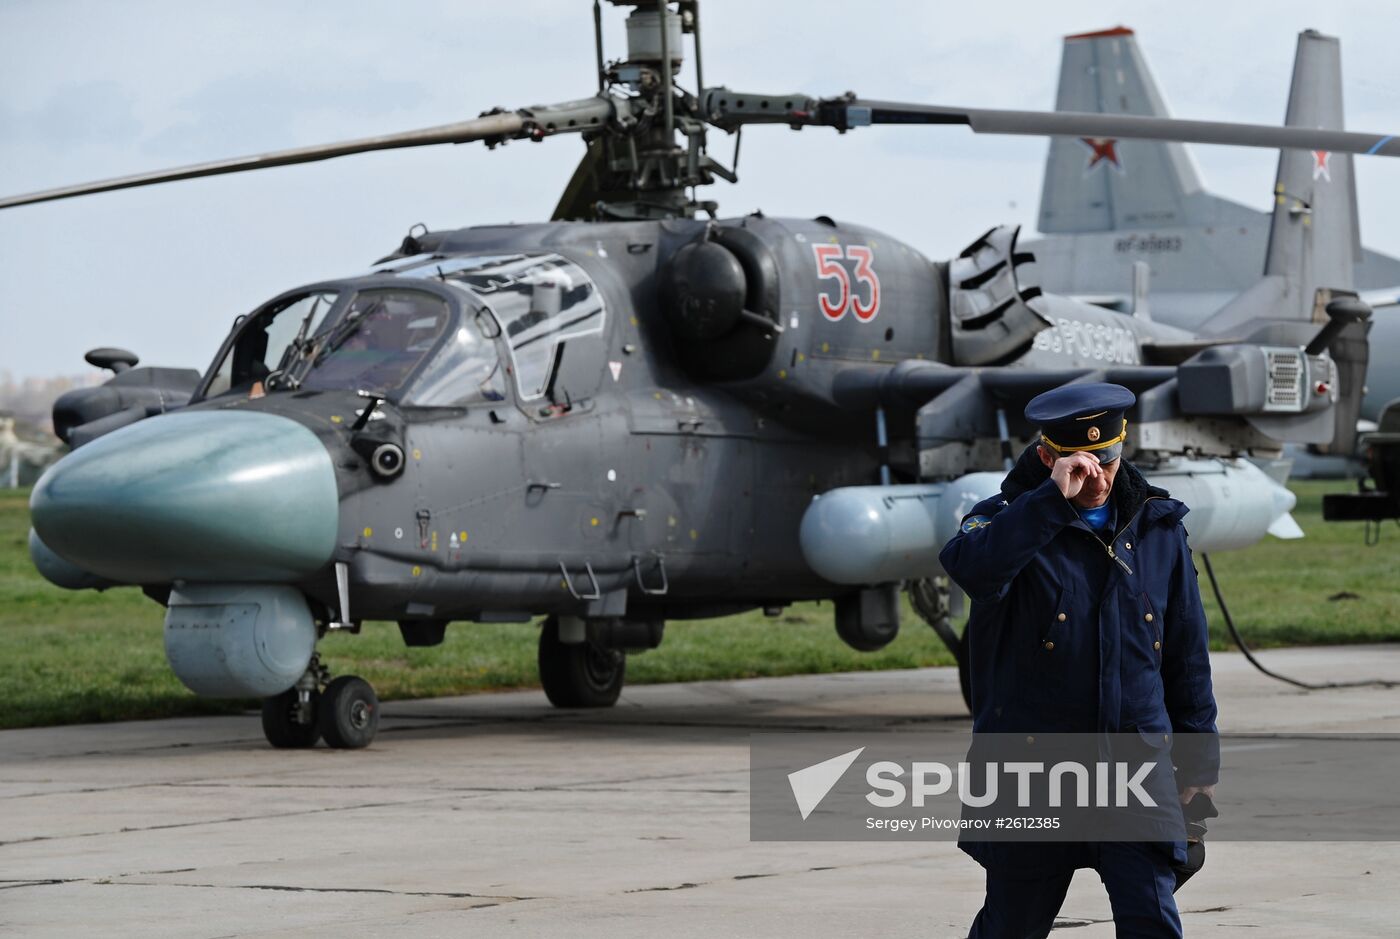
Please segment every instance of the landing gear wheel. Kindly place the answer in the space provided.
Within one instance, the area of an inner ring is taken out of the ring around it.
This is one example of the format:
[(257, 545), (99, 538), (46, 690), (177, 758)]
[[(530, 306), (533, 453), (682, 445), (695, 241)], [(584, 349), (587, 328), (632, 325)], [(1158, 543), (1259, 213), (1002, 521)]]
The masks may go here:
[(261, 719), (266, 739), (275, 748), (312, 748), (322, 734), (317, 721), (320, 694), (316, 691), (311, 694), (311, 719), (304, 723), (298, 720), (298, 688), (294, 687), (278, 695), (263, 699)]
[(552, 705), (559, 708), (596, 708), (613, 706), (618, 699), (624, 682), (626, 659), (621, 651), (605, 648), (591, 641), (574, 644), (560, 642), (558, 619), (552, 616), (546, 619), (541, 632), (538, 651), (539, 674), (545, 692)]
[(319, 730), (329, 747), (336, 748), (353, 749), (367, 747), (375, 737), (379, 721), (379, 701), (371, 686), (358, 676), (342, 676), (333, 680), (322, 693), (318, 711)]

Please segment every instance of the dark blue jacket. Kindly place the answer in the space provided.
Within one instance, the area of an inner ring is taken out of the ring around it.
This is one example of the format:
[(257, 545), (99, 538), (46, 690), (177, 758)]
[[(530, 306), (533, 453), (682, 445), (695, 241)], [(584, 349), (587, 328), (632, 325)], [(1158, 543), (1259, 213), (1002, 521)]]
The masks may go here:
[[(1123, 460), (1111, 494), (1112, 522), (1102, 537), (1087, 525), (1061, 493), (1031, 445), (1003, 482), (1001, 494), (976, 505), (939, 556), (944, 569), (973, 601), (967, 629), (975, 733), (1139, 733), (1143, 741), (1161, 749), (1177, 734), (1214, 734), (1217, 711), (1212, 690), (1206, 620), (1182, 518), (1189, 510)], [(1214, 783), (1219, 769), (1214, 736), (1189, 759), (1178, 761), (1178, 787)]]

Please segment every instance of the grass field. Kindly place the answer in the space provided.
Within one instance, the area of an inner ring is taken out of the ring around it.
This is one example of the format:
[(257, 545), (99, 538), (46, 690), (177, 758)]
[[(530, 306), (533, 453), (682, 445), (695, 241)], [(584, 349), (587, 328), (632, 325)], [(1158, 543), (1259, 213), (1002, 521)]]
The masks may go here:
[[(0, 695), (0, 728), (238, 711), (257, 703), (201, 701), (183, 688), (166, 665), (162, 642), (163, 610), (134, 589), (70, 592), (50, 586), (33, 569), (27, 554), (27, 490), (0, 490)], [(1230, 609), (1247, 642), (1256, 647), (1296, 644), (1400, 641), (1400, 528), (1387, 527), (1378, 546), (1363, 546), (1361, 524), (1324, 524), (1320, 512), (1321, 493), (1353, 488), (1349, 482), (1299, 482), (1296, 517), (1308, 536), (1297, 542), (1268, 541), (1249, 549), (1212, 558)], [(847, 648), (834, 636), (830, 605), (801, 604), (772, 619), (753, 613), (718, 620), (668, 624), (663, 647), (628, 660), (629, 683), (678, 681), (953, 664), (935, 634), (907, 611), (902, 634), (882, 652), (862, 655)], [(359, 636), (334, 634), (321, 643), (323, 657), (336, 674), (360, 674), (387, 700), (535, 686), (536, 626), (456, 624), (441, 647), (406, 649), (392, 623), (367, 623)], [(1228, 648), (1223, 625), (1198, 560), (1214, 648)]]

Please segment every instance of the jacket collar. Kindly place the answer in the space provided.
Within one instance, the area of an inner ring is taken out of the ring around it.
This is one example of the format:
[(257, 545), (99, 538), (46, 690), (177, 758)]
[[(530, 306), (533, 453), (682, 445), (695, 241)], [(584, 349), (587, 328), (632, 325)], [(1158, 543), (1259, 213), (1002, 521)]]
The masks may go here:
[[(1145, 520), (1162, 520), (1168, 523), (1178, 522), (1189, 510), (1183, 503), (1170, 497), (1167, 491), (1151, 484), (1135, 466), (1123, 459), (1118, 472), (1111, 495), (1119, 525), (1124, 524), (1142, 509)], [(1002, 495), (1009, 501), (1037, 487), (1049, 477), (1050, 471), (1041, 461), (1037, 452), (1037, 444), (1033, 443), (1026, 448), (1001, 484)]]

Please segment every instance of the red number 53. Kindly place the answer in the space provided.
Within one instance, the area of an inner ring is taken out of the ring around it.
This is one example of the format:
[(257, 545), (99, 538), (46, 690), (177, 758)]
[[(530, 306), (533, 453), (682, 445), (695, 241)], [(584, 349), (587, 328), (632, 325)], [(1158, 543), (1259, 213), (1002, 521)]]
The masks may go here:
[[(835, 301), (825, 289), (818, 294), (818, 304), (824, 316), (832, 322), (839, 321), (849, 309), (860, 322), (870, 322), (878, 314), (880, 302), (880, 281), (872, 267), (873, 251), (870, 247), (857, 245), (817, 244), (813, 246), (819, 279), (836, 278), (837, 288)], [(841, 261), (843, 257), (855, 262), (854, 270), (855, 288), (853, 288), (851, 275)], [(862, 304), (860, 285), (868, 287), (868, 300)]]

